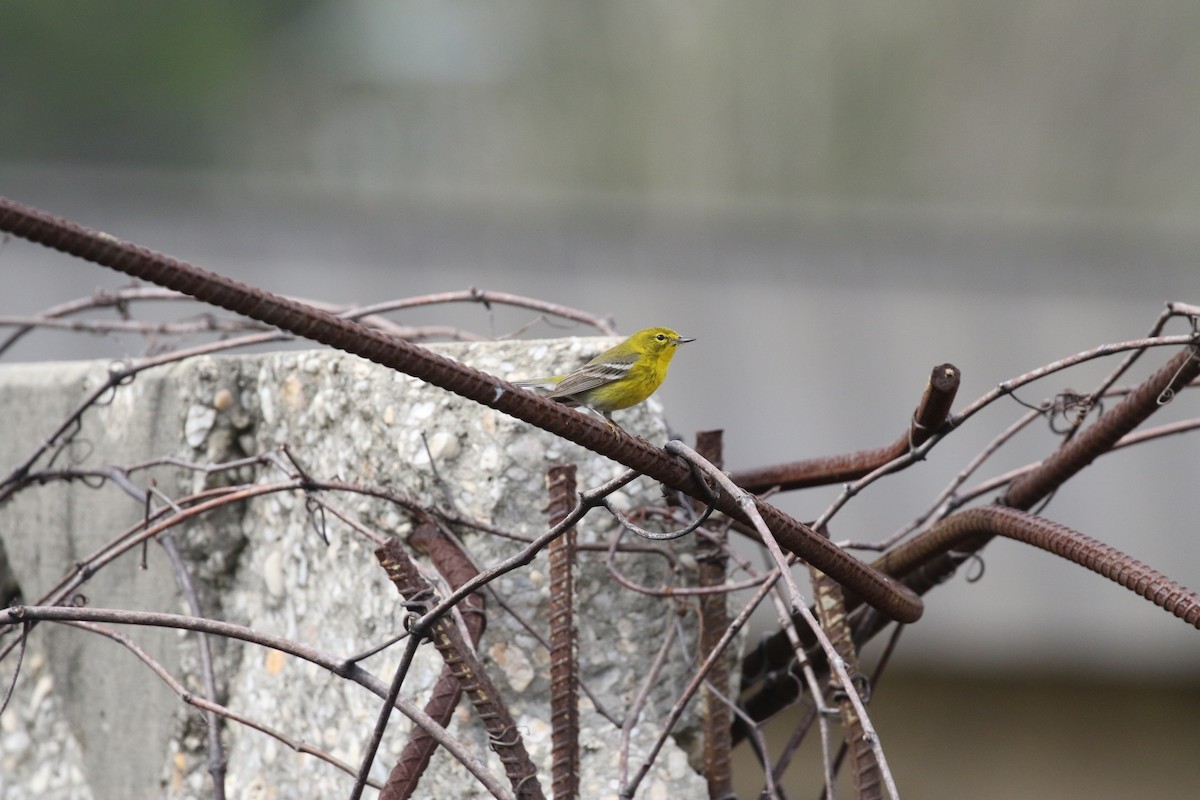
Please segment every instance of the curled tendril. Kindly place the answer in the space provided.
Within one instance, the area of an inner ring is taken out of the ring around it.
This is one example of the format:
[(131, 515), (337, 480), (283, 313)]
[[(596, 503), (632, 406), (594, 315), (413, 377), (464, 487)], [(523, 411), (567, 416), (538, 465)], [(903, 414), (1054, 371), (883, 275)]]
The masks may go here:
[[(1059, 394), (1055, 399), (1048, 410), (1047, 416), (1050, 429), (1054, 434), (1063, 434), (1072, 433), (1094, 409), (1103, 409), (1098, 402), (1094, 402), (1090, 396), (1070, 391)], [(1060, 428), (1057, 421), (1060, 416), (1069, 423), (1066, 429)]]
[[(856, 691), (865, 703), (869, 702), (872, 688), (872, 683), (869, 676), (861, 672), (857, 672), (851, 675), (851, 681)], [(831, 698), (839, 703), (849, 699), (849, 693), (842, 687), (838, 687), (832, 694)]]
[(704, 511), (696, 520), (680, 530), (663, 532), (654, 532), (639, 527), (630, 521), (606, 498), (603, 502), (604, 507), (612, 514), (623, 528), (644, 538), (655, 541), (664, 541), (676, 539), (694, 531), (702, 525), (711, 515), (716, 507), (711, 504), (707, 505)]
[(977, 571), (971, 572), (966, 575), (966, 579), (967, 583), (974, 583), (979, 581), (983, 578), (985, 571), (985, 563), (982, 557), (977, 553), (971, 553), (967, 559)]
[(129, 362), (122, 360), (115, 360), (108, 367), (109, 376), (107, 389), (93, 401), (93, 405), (97, 407), (111, 405), (116, 396), (116, 390), (122, 386), (132, 383), (136, 376), (136, 369)]
[(522, 798), (525, 785), (531, 781), (536, 781), (536, 773), (532, 773), (522, 777), (515, 787), (515, 795)]
[[(1171, 386), (1175, 383), (1179, 373), (1187, 366), (1185, 361), (1173, 377), (1168, 386), (1161, 392), (1156, 401), (1159, 406), (1167, 405), (1173, 400), (1176, 394), (1176, 390)], [(1192, 347), (1191, 360), (1200, 359), (1200, 346), (1194, 345)], [(1197, 320), (1193, 320), (1193, 327), (1195, 328)], [(1200, 332), (1195, 335), (1200, 336)]]
[(316, 532), (327, 546), (331, 543), (330, 542), (327, 534), (327, 530), (324, 505), (316, 498), (312, 496), (307, 496), (305, 503), (305, 509)]
[(634, 524), (617, 509), (608, 498), (604, 498), (603, 505), (616, 519), (623, 528), (643, 538), (654, 541), (666, 541), (676, 539), (695, 531), (710, 517), (715, 510), (715, 504), (720, 496), (719, 492), (708, 483), (699, 467), (688, 459), (683, 460), (691, 471), (697, 484), (705, 488), (708, 496), (708, 501), (704, 510), (699, 517), (682, 529), (674, 531), (662, 532), (655, 532), (641, 528)]

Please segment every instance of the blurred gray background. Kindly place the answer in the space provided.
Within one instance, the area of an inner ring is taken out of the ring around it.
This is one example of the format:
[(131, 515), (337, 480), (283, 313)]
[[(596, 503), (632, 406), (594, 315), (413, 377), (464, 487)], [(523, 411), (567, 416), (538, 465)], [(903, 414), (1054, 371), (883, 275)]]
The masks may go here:
[[(0, 28), (0, 193), (271, 290), (342, 303), (474, 287), (526, 294), (611, 315), (623, 332), (661, 323), (699, 339), (678, 355), (661, 398), (679, 432), (724, 428), (729, 469), (883, 444), (902, 432), (933, 365), (950, 360), (964, 372), (960, 407), (1001, 381), (1076, 351), (1145, 334), (1167, 300), (1200, 301), (1200, 5), (1193, 2), (741, 2), (379, 2), (11, 3)], [(983, 581), (957, 580), (930, 595), (925, 620), (904, 634), (892, 696), (880, 694), (876, 720), (899, 781), (926, 797), (1081, 796), (1186, 793), (1200, 788), (1200, 761), (1169, 743), (1196, 739), (1200, 634), (1110, 583), (1026, 548), (1000, 541), (986, 551)], [(1163, 569), (1185, 584), (1200, 585), (1200, 449), (1193, 434), (1106, 457), (1058, 493), (1044, 513)], [(880, 539), (918, 514), (971, 456), (1024, 410), (1009, 400), (974, 419), (919, 466), (868, 491), (834, 521), (834, 538)], [(27, 313), (125, 279), (13, 240), (0, 247), (0, 313)], [(456, 324), (501, 336), (530, 319), (526, 313), (441, 308), (404, 315), (401, 322)], [(39, 334), (11, 355), (22, 360), (115, 356), (113, 342)], [(1019, 393), (1026, 402), (1093, 385), (1115, 361), (1057, 376)], [(1042, 457), (1056, 441), (1042, 424), (999, 456), (989, 475)], [(811, 519), (837, 495), (835, 488), (779, 498), (786, 511)], [(1197, 416), (1196, 398), (1186, 394), (1154, 421)], [(1169, 356), (1151, 352), (1138, 378)]]

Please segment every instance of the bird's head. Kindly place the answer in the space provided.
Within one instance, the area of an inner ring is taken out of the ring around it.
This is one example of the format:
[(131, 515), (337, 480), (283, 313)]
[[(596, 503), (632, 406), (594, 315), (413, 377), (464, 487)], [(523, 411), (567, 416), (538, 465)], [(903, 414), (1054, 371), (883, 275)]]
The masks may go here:
[(683, 337), (672, 329), (661, 327), (655, 327), (642, 330), (632, 335), (629, 340), (630, 344), (639, 352), (654, 356), (668, 352), (673, 355), (674, 350), (681, 344), (694, 341), (694, 337)]

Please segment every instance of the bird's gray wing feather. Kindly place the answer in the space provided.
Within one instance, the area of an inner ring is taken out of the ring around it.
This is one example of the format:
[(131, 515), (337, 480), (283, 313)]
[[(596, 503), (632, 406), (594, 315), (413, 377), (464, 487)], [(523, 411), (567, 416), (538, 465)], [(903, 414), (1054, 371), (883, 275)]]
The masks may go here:
[(604, 363), (590, 362), (564, 378), (547, 397), (551, 399), (555, 399), (587, 391), (623, 378), (627, 375), (632, 365), (637, 359), (637, 354), (632, 354), (617, 361), (610, 360)]

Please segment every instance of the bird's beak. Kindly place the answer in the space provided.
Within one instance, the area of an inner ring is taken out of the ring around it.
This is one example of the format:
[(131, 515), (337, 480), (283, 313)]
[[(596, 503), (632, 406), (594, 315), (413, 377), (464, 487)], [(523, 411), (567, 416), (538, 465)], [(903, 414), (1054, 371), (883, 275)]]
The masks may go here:
[(676, 345), (695, 341), (695, 337), (678, 337), (674, 340)]

